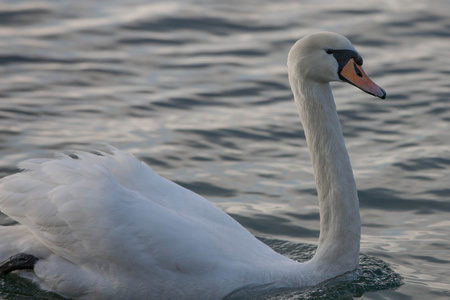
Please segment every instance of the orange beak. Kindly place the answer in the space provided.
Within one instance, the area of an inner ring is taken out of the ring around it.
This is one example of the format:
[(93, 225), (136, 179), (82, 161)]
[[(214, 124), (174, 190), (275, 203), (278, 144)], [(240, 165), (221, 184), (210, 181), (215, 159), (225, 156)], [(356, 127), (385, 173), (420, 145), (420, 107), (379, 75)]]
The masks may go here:
[(380, 87), (376, 84), (368, 77), (360, 66), (355, 62), (352, 57), (343, 68), (340, 74), (341, 79), (357, 87), (365, 92), (385, 100), (386, 96), (386, 92)]

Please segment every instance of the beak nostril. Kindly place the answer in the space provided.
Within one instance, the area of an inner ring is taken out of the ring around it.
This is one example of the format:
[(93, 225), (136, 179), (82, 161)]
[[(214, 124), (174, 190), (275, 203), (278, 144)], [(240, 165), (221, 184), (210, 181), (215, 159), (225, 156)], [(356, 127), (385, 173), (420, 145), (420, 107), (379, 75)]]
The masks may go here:
[(357, 75), (357, 77), (358, 75), (361, 79), (363, 76), (361, 72), (357, 66), (355, 62), (354, 64), (354, 68), (355, 72)]

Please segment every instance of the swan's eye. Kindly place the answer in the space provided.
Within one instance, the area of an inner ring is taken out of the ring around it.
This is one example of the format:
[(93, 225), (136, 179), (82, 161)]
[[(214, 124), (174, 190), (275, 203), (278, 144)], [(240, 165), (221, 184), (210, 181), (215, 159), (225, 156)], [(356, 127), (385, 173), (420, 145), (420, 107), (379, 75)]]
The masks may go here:
[(325, 49), (326, 53), (329, 54), (333, 54), (334, 50), (333, 52), (333, 49)]

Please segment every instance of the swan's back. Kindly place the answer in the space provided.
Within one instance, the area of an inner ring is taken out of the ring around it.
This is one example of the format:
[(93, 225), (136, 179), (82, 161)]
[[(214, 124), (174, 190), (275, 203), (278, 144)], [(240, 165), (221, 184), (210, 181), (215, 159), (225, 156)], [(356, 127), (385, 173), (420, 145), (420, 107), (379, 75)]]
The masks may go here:
[[(61, 155), (54, 159), (37, 159), (25, 161), (18, 166), (25, 171), (0, 180), (0, 206), (3, 212), (21, 224), (17, 235), (26, 236), (23, 243), (30, 244), (28, 253), (41, 257), (35, 267), (36, 276), (31, 277), (50, 290), (65, 291), (64, 295), (74, 298), (108, 296), (118, 297), (124, 290), (123, 298), (132, 295), (146, 297), (151, 293), (163, 298), (191, 294), (200, 295), (200, 291), (189, 291), (189, 289), (201, 290), (212, 284), (220, 278), (230, 278), (234, 281), (245, 280), (252, 282), (251, 273), (240, 272), (253, 265), (264, 264), (265, 260), (285, 261), (284, 256), (277, 257), (273, 251), (256, 239), (233, 219), (200, 196), (156, 174), (152, 169), (135, 158), (112, 148), (112, 154), (103, 153), (99, 155), (81, 152), (76, 153), (77, 158)], [(24, 249), (13, 245), (0, 250), (2, 260)], [(90, 286), (102, 287), (99, 294), (92, 294)], [(221, 274), (240, 269), (239, 275)], [(237, 282), (223, 282), (224, 289), (231, 285)], [(58, 285), (56, 278), (68, 288)], [(152, 285), (146, 285), (145, 280), (151, 281)], [(8, 229), (1, 228), (0, 235)]]

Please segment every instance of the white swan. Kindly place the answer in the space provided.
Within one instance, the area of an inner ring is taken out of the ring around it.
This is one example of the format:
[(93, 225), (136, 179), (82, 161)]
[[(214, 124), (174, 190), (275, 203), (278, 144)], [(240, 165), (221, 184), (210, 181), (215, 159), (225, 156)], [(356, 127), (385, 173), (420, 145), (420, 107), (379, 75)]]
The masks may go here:
[(345, 37), (332, 33), (321, 32), (310, 35), (298, 41), (291, 49), (288, 60), (289, 79), (308, 143), (315, 175), (320, 206), (320, 237), (317, 252), (311, 260), (305, 263), (298, 263), (275, 252), (257, 239), (233, 219), (200, 196), (161, 177), (134, 157), (113, 148), (102, 156), (80, 152), (77, 160), (63, 154), (54, 159), (35, 159), (22, 162), (18, 166), (25, 171), (2, 179), (0, 183), (0, 210), (20, 224), (0, 227), (0, 271), (4, 274), (14, 271), (39, 283), (41, 287), (70, 298), (85, 299), (219, 299), (241, 287), (270, 284), (276, 287), (298, 287), (314, 285), (357, 268), (360, 242), (360, 218), (356, 188), (329, 82), (344, 80), (373, 95), (384, 98), (386, 93), (369, 79), (361, 68), (362, 60), (352, 45)]

